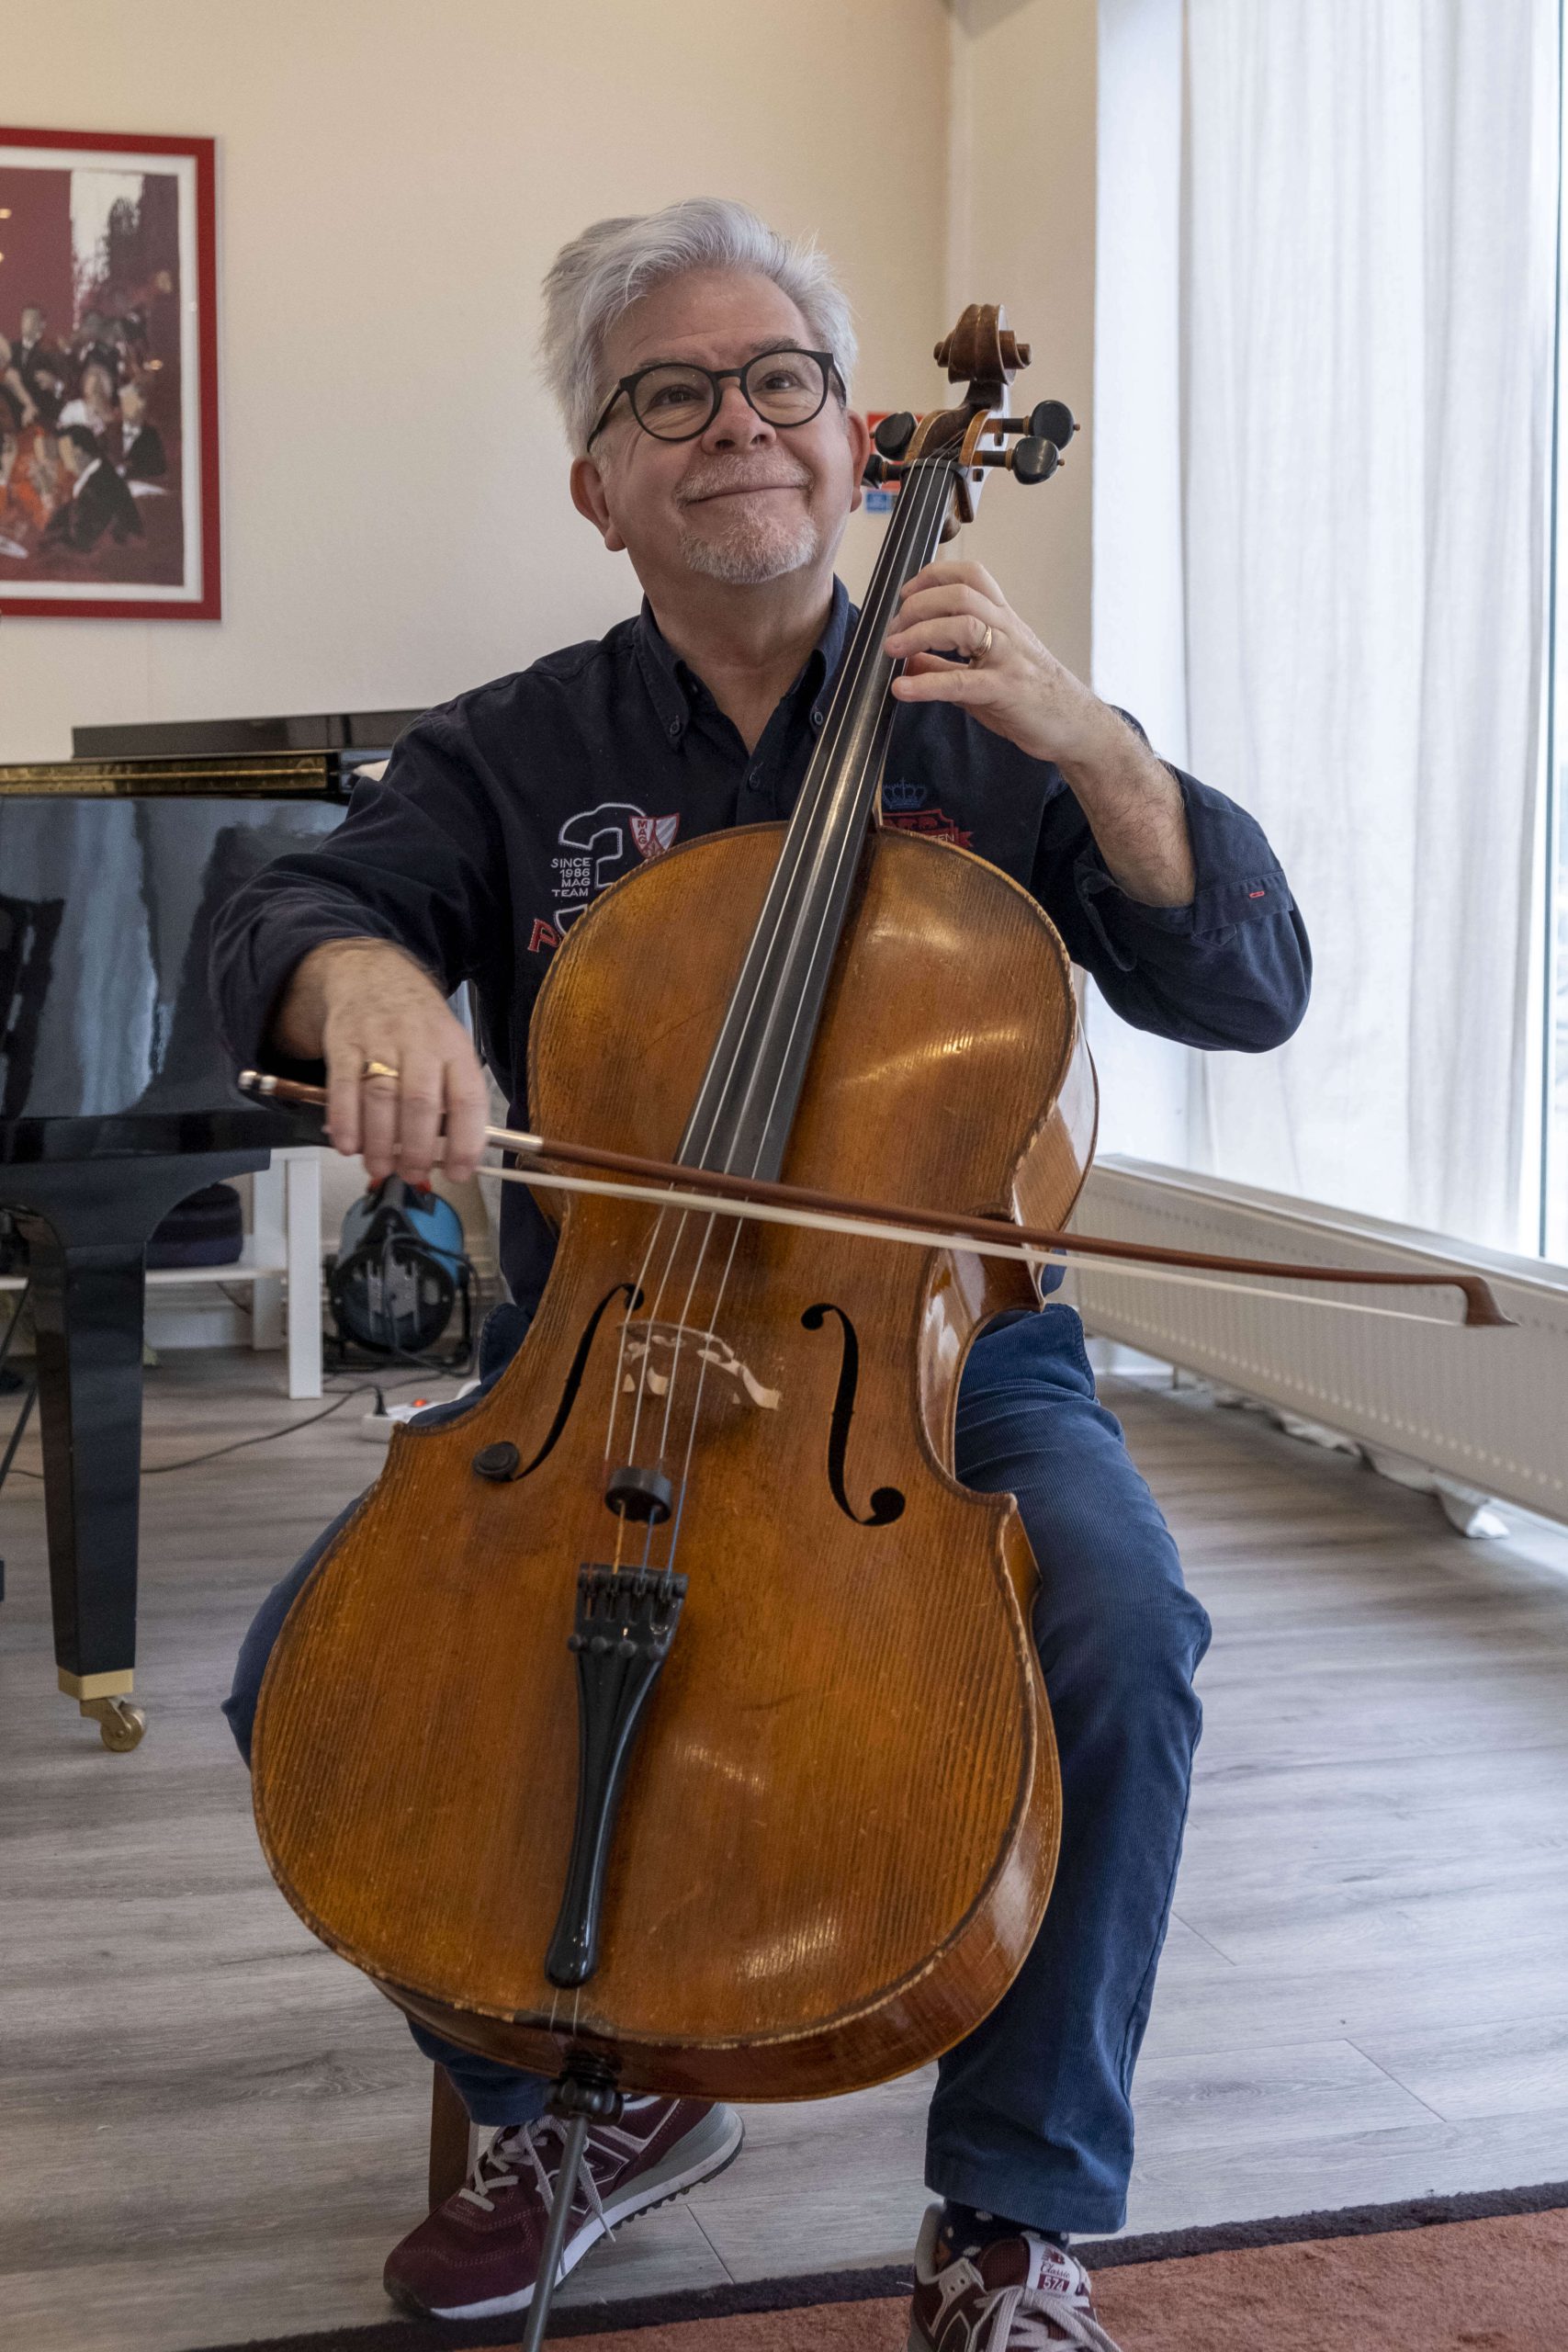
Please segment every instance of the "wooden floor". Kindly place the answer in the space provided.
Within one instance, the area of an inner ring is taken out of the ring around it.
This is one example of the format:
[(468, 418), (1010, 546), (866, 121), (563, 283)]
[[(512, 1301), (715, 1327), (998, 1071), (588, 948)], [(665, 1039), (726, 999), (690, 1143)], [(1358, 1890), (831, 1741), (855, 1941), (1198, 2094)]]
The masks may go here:
[[(1147, 2229), (1568, 2177), (1568, 1537), (1528, 1525), (1507, 1543), (1466, 1544), (1427, 1502), (1205, 1399), (1112, 1383), (1106, 1389), (1171, 1521), (1217, 1634), (1201, 1680), (1208, 1721), (1171, 1936), (1138, 2084), (1140, 2149), (1130, 2226)], [(0, 1624), (0, 2337), (26, 2352), (163, 2352), (382, 2316), (381, 2257), (420, 2212), (429, 2077), (397, 2018), (363, 1980), (316, 1946), (271, 1887), (251, 1832), (245, 1781), (217, 1709), (243, 1626), (266, 1588), (377, 1465), (354, 1403), (317, 1428), (146, 1484), (141, 1672), (151, 1729), (135, 1754), (111, 1757), (52, 1687), (39, 1487), (17, 1479), (0, 1500), (7, 1593)], [(921, 2079), (823, 2108), (752, 2111), (748, 2153), (712, 2189), (629, 2229), (574, 2288), (625, 2292), (892, 2257), (910, 2246), (920, 2211)], [(302, 1417), (277, 1394), (273, 1358), (179, 1357), (149, 1379), (150, 1464)]]

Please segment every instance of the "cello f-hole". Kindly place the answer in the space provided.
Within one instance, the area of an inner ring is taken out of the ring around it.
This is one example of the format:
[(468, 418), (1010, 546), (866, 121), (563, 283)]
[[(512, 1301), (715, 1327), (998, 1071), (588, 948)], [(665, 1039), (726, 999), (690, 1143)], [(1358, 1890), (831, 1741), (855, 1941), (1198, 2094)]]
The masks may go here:
[(552, 1422), (537, 1452), (527, 1464), (519, 1467), (502, 1464), (503, 1451), (516, 1460), (516, 1449), (509, 1445), (486, 1445), (474, 1458), (473, 1467), (478, 1475), (502, 1482), (516, 1482), (529, 1476), (549, 1455), (567, 1426), (585, 1373), (588, 1358), (601, 1320), (614, 1299), (626, 1297), (628, 1316), (635, 1314), (644, 1302), (640, 1285), (628, 1282), (613, 1286), (597, 1304), (581, 1333), (565, 1380)]
[(859, 1514), (849, 1501), (844, 1476), (850, 1429), (855, 1404), (859, 1374), (859, 1340), (852, 1323), (843, 1310), (829, 1301), (808, 1306), (800, 1318), (805, 1329), (821, 1330), (829, 1315), (836, 1317), (841, 1329), (842, 1347), (839, 1379), (829, 1425), (828, 1449), (828, 1475), (830, 1490), (839, 1508), (857, 1525), (881, 1527), (895, 1523), (906, 1508), (906, 1496), (896, 1487), (879, 1487), (872, 1492), (868, 1514)]

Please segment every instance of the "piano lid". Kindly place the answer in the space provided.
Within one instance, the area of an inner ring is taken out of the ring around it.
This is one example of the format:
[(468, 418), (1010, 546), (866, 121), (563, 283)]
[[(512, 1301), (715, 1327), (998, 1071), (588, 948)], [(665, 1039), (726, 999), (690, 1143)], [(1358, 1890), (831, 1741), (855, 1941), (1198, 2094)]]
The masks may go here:
[(389, 756), (398, 738), (423, 712), (408, 710), (148, 722), (73, 729), (72, 760), (0, 765), (0, 796), (103, 797), (210, 797), (272, 798), (299, 795), (346, 801), (358, 771)]
[(73, 729), (73, 753), (76, 760), (226, 758), (257, 753), (351, 752), (364, 759), (387, 756), (401, 733), (423, 713), (419, 708), (389, 711), (158, 721)]
[(371, 763), (372, 754), (355, 752), (350, 760), (338, 751), (309, 752), (254, 753), (246, 756), (76, 758), (67, 762), (0, 765), (0, 797), (112, 797), (284, 798), (297, 796), (346, 801), (359, 768)]

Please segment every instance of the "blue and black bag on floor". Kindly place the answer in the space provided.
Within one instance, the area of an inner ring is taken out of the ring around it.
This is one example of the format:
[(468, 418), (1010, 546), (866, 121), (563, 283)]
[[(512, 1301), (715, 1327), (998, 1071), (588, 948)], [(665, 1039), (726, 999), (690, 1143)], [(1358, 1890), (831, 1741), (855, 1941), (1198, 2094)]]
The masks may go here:
[[(354, 1350), (375, 1359), (412, 1361), (427, 1369), (453, 1369), (471, 1357), (473, 1268), (464, 1250), (461, 1221), (452, 1205), (434, 1193), (390, 1175), (353, 1204), (343, 1223), (339, 1252), (327, 1261), (327, 1292), (341, 1361), (350, 1361)], [(443, 1361), (434, 1355), (460, 1302), (462, 1343)]]

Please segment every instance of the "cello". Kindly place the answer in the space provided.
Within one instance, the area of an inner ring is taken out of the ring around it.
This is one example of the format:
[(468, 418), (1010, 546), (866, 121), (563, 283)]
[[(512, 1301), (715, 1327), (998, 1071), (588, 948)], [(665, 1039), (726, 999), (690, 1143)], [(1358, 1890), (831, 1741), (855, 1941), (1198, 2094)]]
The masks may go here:
[(922, 2064), (970, 2031), (1012, 1982), (1044, 1915), (1059, 1835), (1060, 1794), (1048, 1710), (1028, 1622), (1035, 1570), (1012, 1499), (967, 1490), (952, 1475), (954, 1403), (968, 1343), (998, 1311), (1039, 1304), (1030, 1264), (935, 1238), (922, 1250), (867, 1250), (860, 1234), (728, 1216), (716, 1183), (859, 1204), (894, 1194), (915, 1215), (1058, 1232), (1092, 1157), (1095, 1090), (1062, 941), (1024, 889), (965, 850), (877, 825), (896, 667), (883, 650), (902, 586), (975, 509), (987, 470), (1048, 480), (1073, 424), (1060, 402), (1009, 417), (1006, 390), (1026, 356), (998, 309), (973, 307), (936, 351), (963, 398), (883, 437), (900, 494), (791, 820), (708, 835), (670, 852), (604, 892), (556, 953), (529, 1031), (530, 1112), (587, 1159), (662, 1170), (665, 1200), (603, 1188), (566, 1198), (551, 1277), (519, 1354), (459, 1420), (396, 1435), (383, 1474), (316, 1567), (276, 1642), (261, 1695), (252, 1766), (257, 1821), (272, 1871), (304, 1921), (413, 2018), (452, 2041), (547, 2075), (571, 2122), (527, 2343), (540, 2340), (586, 2125), (628, 2091), (765, 2100), (841, 2094)]

